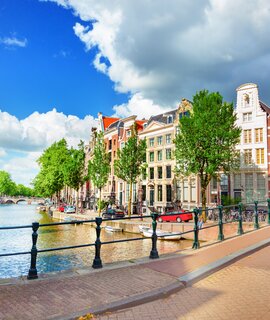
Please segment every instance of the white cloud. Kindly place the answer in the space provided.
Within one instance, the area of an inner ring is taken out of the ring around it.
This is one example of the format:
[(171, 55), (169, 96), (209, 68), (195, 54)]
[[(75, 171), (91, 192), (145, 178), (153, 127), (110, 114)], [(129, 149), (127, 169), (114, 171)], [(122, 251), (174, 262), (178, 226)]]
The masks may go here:
[(65, 137), (69, 144), (74, 146), (78, 144), (81, 139), (85, 141), (89, 139), (91, 127), (96, 125), (96, 120), (91, 116), (87, 116), (83, 119), (79, 119), (77, 116), (69, 115), (67, 116), (59, 112), (55, 109), (54, 109), (46, 113), (35, 112), (23, 120), (19, 120), (14, 116), (10, 115), (9, 113), (0, 111), (0, 147), (6, 150), (27, 151), (40, 151), (64, 137)]
[(0, 148), (0, 158), (6, 156), (7, 153), (6, 152), (4, 149)]
[(121, 105), (114, 106), (113, 109), (115, 112), (114, 116), (117, 117), (127, 117), (130, 115), (137, 115), (139, 120), (140, 119), (144, 119), (142, 118), (148, 119), (153, 115), (154, 115), (165, 112), (166, 111), (172, 109), (172, 107), (163, 108), (159, 106), (154, 104), (152, 100), (146, 99), (145, 99), (138, 93), (132, 96), (130, 100), (126, 103)]
[(28, 42), (26, 38), (22, 39), (19, 39), (15, 37), (3, 37), (5, 38), (0, 38), (0, 43), (4, 44), (5, 46), (12, 47), (26, 47)]
[[(268, 26), (270, 18), (270, 2), (266, 0), (229, 0), (225, 1), (215, 0), (192, 1), (188, 0), (171, 0), (167, 3), (162, 0), (149, 1), (139, 0), (135, 1), (117, 0), (51, 0), (70, 9), (85, 22), (74, 25), (74, 32), (85, 45), (87, 50), (97, 48), (97, 53), (93, 63), (97, 70), (106, 74), (115, 84), (115, 89), (120, 92), (127, 92), (133, 94), (139, 93), (143, 98), (153, 100), (154, 104), (162, 106), (173, 105), (175, 101), (183, 97), (191, 99), (193, 94), (199, 89), (219, 90), (226, 98), (231, 100), (235, 95), (235, 87), (244, 82), (264, 82), (266, 72), (270, 73), (270, 61), (264, 58), (270, 50), (270, 44), (268, 40)], [(264, 93), (270, 101), (270, 94), (265, 85)], [(102, 62), (102, 57), (108, 60), (108, 64)], [(259, 64), (262, 60), (266, 61), (265, 65)]]
[[(66, 115), (54, 109), (45, 113), (41, 113), (35, 112), (23, 120), (20, 120), (6, 112), (0, 111), (0, 157), (5, 157), (5, 161), (0, 161), (0, 170), (5, 170), (11, 173), (12, 177), (16, 183), (21, 183), (28, 185), (38, 171), (36, 160), (45, 148), (49, 147), (52, 143), (61, 139), (65, 138), (70, 146), (76, 147), (81, 140), (88, 142), (90, 135), (91, 127), (96, 126), (96, 120), (88, 114), (83, 120), (73, 115)], [(16, 151), (16, 156), (12, 156), (12, 152)]]

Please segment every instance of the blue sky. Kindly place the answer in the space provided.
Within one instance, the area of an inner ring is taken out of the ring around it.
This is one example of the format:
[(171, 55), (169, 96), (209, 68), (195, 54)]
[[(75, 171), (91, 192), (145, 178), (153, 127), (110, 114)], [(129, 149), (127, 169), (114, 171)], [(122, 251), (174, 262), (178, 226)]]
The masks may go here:
[(74, 33), (73, 27), (76, 22), (81, 20), (73, 15), (72, 10), (66, 10), (54, 3), (46, 2), (40, 2), (36, 0), (0, 0), (0, 38), (14, 38), (22, 40), (26, 39), (27, 43), (25, 47), (0, 45), (0, 107), (1, 111), (7, 111), (21, 119), (26, 117), (34, 111), (46, 112), (54, 107), (66, 114), (75, 114), (81, 118), (90, 113), (94, 115), (101, 110), (105, 113), (112, 113), (111, 106), (127, 101), (127, 95), (118, 93), (113, 89), (114, 83), (105, 75), (96, 71), (92, 64), (93, 59), (96, 50), (86, 52), (84, 45)]
[(259, 98), (270, 105), (270, 45), (269, 39), (270, 4), (269, 0), (203, 0), (199, 1), (183, 0), (138, 0), (134, 1), (120, 0), (0, 0), (0, 170), (9, 171), (16, 182), (28, 185), (38, 171), (36, 160), (43, 150), (55, 141), (65, 137), (70, 145), (76, 146), (81, 139), (88, 143), (91, 127), (96, 125), (97, 112), (101, 111), (105, 114), (123, 117), (135, 114), (140, 118), (148, 118), (152, 115), (176, 108), (182, 98), (190, 99), (199, 90), (219, 91), (227, 101), (236, 101), (236, 89), (240, 84), (252, 82), (259, 85)]

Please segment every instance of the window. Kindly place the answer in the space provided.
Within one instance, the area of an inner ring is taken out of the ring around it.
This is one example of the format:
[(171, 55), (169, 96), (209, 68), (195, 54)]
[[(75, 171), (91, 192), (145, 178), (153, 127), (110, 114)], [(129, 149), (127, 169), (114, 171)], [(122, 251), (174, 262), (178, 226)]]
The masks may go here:
[(253, 201), (253, 175), (252, 173), (250, 174), (245, 174), (245, 186), (246, 198), (246, 202), (249, 203)]
[(167, 134), (166, 137), (166, 144), (170, 144), (171, 142), (171, 134)]
[(109, 150), (113, 149), (112, 148), (112, 140), (109, 140)]
[(264, 150), (263, 148), (261, 149), (256, 149), (256, 164), (264, 164)]
[(113, 144), (115, 147), (116, 143), (116, 139), (113, 140)]
[(177, 181), (176, 186), (176, 200), (181, 201), (181, 181)]
[(132, 200), (133, 202), (137, 202), (137, 184), (135, 183), (133, 183), (133, 188), (132, 193), (133, 191), (133, 196)]
[(194, 202), (196, 201), (196, 183), (195, 179), (192, 179), (191, 182), (191, 201)]
[(255, 131), (255, 141), (256, 143), (261, 142), (263, 142), (263, 128), (256, 128)]
[(157, 141), (158, 145), (162, 145), (162, 136), (159, 136), (157, 139)]
[(171, 178), (171, 166), (166, 166), (166, 178)]
[(154, 167), (150, 167), (152, 168), (149, 168), (149, 175), (150, 179), (154, 179)]
[(158, 161), (161, 161), (162, 159), (162, 150), (159, 150), (157, 154), (158, 156)]
[(211, 185), (212, 189), (211, 187), (212, 190), (217, 190), (217, 178), (215, 177), (213, 177), (211, 181)]
[(146, 180), (147, 175), (146, 168), (143, 168), (142, 171), (142, 179), (145, 180)]
[(244, 94), (243, 97), (244, 103), (244, 107), (249, 107), (250, 105), (250, 98), (248, 94)]
[(243, 113), (243, 122), (247, 122), (252, 120), (252, 113), (251, 112), (249, 113)]
[(171, 185), (166, 185), (166, 200), (167, 202), (171, 202), (172, 200), (172, 196), (171, 198), (172, 194)]
[(258, 199), (256, 200), (264, 200), (265, 198), (266, 189), (265, 186), (265, 179), (263, 174), (259, 173), (258, 175), (257, 173), (257, 187)]
[(145, 201), (146, 199), (146, 185), (142, 185), (142, 192), (143, 190), (142, 195), (142, 201)]
[(154, 161), (154, 152), (150, 152), (149, 155), (149, 161), (152, 162)]
[(247, 164), (251, 164), (252, 162), (252, 149), (247, 149), (245, 150), (244, 151), (244, 163)]
[(158, 185), (158, 201), (162, 201), (162, 185)]
[(120, 149), (123, 149), (125, 145), (125, 143), (123, 142), (121, 142), (120, 147)]
[(129, 201), (129, 194), (130, 186), (128, 183), (126, 186), (126, 201)]
[(171, 159), (171, 149), (166, 149), (166, 158), (167, 160)]
[(234, 177), (234, 189), (240, 189), (242, 188), (241, 183), (241, 174), (235, 174)]
[(167, 118), (167, 123), (169, 124), (173, 122), (173, 116), (171, 115), (170, 114)]
[(247, 129), (249, 130), (243, 130), (244, 138), (244, 143), (250, 143), (252, 142), (251, 129)]
[(157, 170), (158, 168), (158, 179), (162, 179), (162, 167), (158, 167)]
[(179, 113), (179, 120), (183, 118), (184, 117), (190, 117), (190, 112), (188, 111), (183, 112)]
[(149, 146), (152, 147), (154, 146), (154, 138), (150, 138), (149, 141)]
[(131, 130), (127, 130), (126, 132), (126, 136), (129, 137), (131, 136)]
[(186, 202), (188, 201), (188, 180), (184, 180), (183, 191), (183, 201)]

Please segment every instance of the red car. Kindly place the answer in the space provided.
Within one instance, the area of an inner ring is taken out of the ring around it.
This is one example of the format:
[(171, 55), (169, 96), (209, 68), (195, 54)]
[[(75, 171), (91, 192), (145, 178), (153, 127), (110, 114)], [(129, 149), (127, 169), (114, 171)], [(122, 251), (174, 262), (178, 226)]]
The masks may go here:
[(61, 204), (58, 208), (59, 213), (60, 212), (64, 212), (64, 211), (66, 204)]
[(160, 215), (158, 219), (159, 222), (165, 222), (163, 221), (170, 222), (187, 222), (193, 219), (193, 217), (192, 213), (184, 210), (179, 210), (181, 211), (169, 211)]

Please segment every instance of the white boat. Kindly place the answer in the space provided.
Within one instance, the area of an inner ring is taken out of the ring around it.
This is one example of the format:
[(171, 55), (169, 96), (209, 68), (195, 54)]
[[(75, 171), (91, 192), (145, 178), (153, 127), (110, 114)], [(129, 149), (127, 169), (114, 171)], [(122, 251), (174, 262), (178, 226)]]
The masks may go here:
[(124, 230), (122, 228), (109, 226), (105, 226), (105, 230), (109, 232), (121, 232)]
[[(158, 239), (163, 240), (180, 240), (181, 236), (179, 233), (172, 232), (159, 230), (157, 228), (156, 232), (157, 236)], [(144, 236), (150, 238), (152, 237), (153, 231), (152, 229), (147, 229), (149, 230), (144, 230), (143, 233)]]
[(140, 225), (138, 226), (140, 233), (143, 233), (143, 231), (147, 231), (149, 228), (150, 230), (150, 228), (144, 225)]

